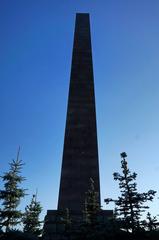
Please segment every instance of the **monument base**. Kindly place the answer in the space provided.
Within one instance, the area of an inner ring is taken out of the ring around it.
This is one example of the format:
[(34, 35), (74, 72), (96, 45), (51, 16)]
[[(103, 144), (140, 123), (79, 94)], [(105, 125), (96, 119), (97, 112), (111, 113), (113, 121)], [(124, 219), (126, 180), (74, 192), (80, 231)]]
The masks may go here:
[[(68, 237), (68, 233), (69, 231), (69, 235), (71, 231), (71, 235), (75, 235), (78, 231), (79, 230), (79, 226), (83, 223), (83, 214), (82, 216), (81, 212), (71, 212), (70, 215), (71, 223), (69, 223), (67, 222), (66, 213), (65, 211), (53, 210), (48, 210), (44, 221), (43, 240), (63, 240), (70, 239), (70, 237)], [(113, 217), (113, 210), (102, 210), (98, 213), (97, 218), (99, 223), (105, 223), (110, 219)]]

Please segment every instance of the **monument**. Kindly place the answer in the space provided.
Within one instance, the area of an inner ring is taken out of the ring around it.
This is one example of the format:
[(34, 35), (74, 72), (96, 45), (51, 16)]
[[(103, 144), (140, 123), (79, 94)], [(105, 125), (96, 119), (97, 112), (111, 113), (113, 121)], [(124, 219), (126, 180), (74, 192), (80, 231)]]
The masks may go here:
[(98, 150), (97, 141), (96, 117), (95, 108), (94, 83), (93, 76), (92, 54), (91, 45), (89, 14), (77, 14), (76, 17), (72, 63), (68, 104), (67, 116), (65, 133), (63, 157), (60, 187), (58, 205), (58, 209), (61, 210), (67, 208), (73, 211), (82, 211), (85, 197), (85, 193), (89, 187), (90, 178), (94, 179), (96, 191), (100, 193), (99, 178)]
[[(89, 187), (91, 177), (94, 181), (95, 191), (99, 193), (98, 201), (100, 205), (100, 188), (99, 173), (98, 150), (97, 135), (96, 116), (95, 103), (94, 84), (91, 41), (90, 26), (89, 14), (85, 13), (77, 13), (76, 17), (73, 50), (69, 92), (66, 125), (64, 143), (62, 166), (58, 204), (57, 210), (48, 210), (45, 220), (44, 229), (44, 239), (49, 240), (56, 239), (60, 239), (60, 233), (62, 231), (60, 223), (59, 225), (61, 213), (68, 209), (73, 222), (80, 222), (82, 218), (82, 212), (84, 208), (85, 197)], [(102, 210), (101, 216), (105, 217), (112, 216), (112, 211), (106, 211)]]

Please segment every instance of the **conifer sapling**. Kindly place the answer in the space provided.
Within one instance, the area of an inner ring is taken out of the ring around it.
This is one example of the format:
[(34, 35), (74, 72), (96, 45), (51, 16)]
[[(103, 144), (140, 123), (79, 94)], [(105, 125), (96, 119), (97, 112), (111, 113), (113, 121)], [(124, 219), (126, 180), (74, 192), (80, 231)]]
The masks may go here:
[(1, 177), (4, 183), (4, 189), (0, 191), (0, 199), (2, 202), (2, 208), (0, 212), (0, 224), (3, 230), (3, 228), (4, 228), (6, 232), (12, 229), (20, 223), (21, 223), (22, 213), (21, 211), (17, 209), (19, 205), (22, 198), (26, 195), (25, 192), (26, 189), (23, 189), (20, 185), (25, 179), (24, 177), (19, 174), (21, 174), (22, 166), (24, 165), (20, 159), (19, 161), (19, 157), (20, 149), (19, 147), (16, 160), (11, 160), (13, 161), (9, 164), (10, 168), (8, 172), (4, 173), (3, 177), (2, 175)]
[(42, 210), (42, 208), (40, 202), (37, 201), (37, 195), (33, 195), (31, 200), (30, 204), (26, 206), (25, 211), (23, 218), (23, 222), (24, 228), (23, 227), (24, 232), (32, 233), (33, 235), (38, 236), (42, 233), (41, 225), (42, 221), (40, 221), (39, 216), (40, 218), (40, 214)]

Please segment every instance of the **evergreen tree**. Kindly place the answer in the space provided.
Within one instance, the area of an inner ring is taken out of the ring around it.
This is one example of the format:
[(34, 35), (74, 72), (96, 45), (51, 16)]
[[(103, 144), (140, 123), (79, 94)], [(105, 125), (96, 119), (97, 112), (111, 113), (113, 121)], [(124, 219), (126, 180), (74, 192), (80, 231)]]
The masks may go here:
[(99, 219), (101, 208), (99, 200), (99, 193), (95, 190), (94, 181), (91, 177), (90, 179), (88, 191), (84, 194), (86, 194), (84, 205), (83, 216), (83, 221), (79, 227), (77, 231), (77, 235), (75, 239), (85, 240), (101, 239), (102, 235), (101, 231), (102, 232), (103, 231), (102, 224)]
[(122, 224), (122, 228), (127, 230), (128, 231), (134, 232), (140, 229), (140, 218), (145, 209), (149, 208), (150, 207), (144, 205), (144, 203), (148, 201), (152, 201), (155, 195), (156, 191), (152, 190), (147, 191), (149, 192), (143, 193), (138, 193), (137, 190), (137, 185), (135, 181), (137, 176), (136, 172), (132, 173), (131, 173), (128, 167), (128, 164), (126, 160), (127, 155), (124, 151), (121, 155), (122, 160), (121, 161), (122, 174), (118, 173), (115, 172), (113, 175), (115, 180), (119, 181), (119, 187), (121, 192), (121, 196), (116, 200), (110, 199), (105, 199), (105, 203), (114, 202), (115, 204), (117, 213), (120, 219)]
[(91, 177), (90, 179), (90, 187), (86, 193), (85, 203), (84, 208), (84, 217), (85, 223), (92, 224), (96, 223), (97, 221), (98, 214), (101, 208), (100, 204), (98, 198), (99, 200), (99, 193), (95, 191), (94, 182), (94, 181)]
[(70, 213), (69, 209), (67, 208), (66, 207), (64, 216), (63, 221), (64, 221), (66, 230), (70, 230), (72, 222), (71, 220)]
[(40, 212), (41, 214), (42, 208), (40, 202), (37, 201), (37, 195), (33, 195), (31, 200), (30, 204), (26, 206), (25, 211), (23, 218), (23, 222), (24, 228), (23, 227), (24, 232), (31, 233), (36, 236), (39, 236), (42, 232), (41, 225), (42, 221), (39, 220)]
[(158, 224), (157, 219), (156, 217), (152, 217), (150, 213), (148, 211), (147, 215), (146, 220), (147, 218), (146, 225), (147, 228), (149, 232), (150, 230), (150, 232), (156, 230)]
[(19, 186), (25, 179), (24, 177), (19, 174), (21, 174), (22, 166), (24, 165), (20, 159), (19, 161), (19, 155), (20, 149), (19, 147), (16, 160), (13, 159), (11, 163), (9, 164), (11, 169), (2, 176), (1, 177), (4, 183), (4, 189), (0, 191), (0, 199), (2, 202), (2, 208), (0, 212), (0, 223), (1, 227), (6, 229), (5, 230), (6, 232), (10, 230), (15, 226), (21, 222), (22, 215), (21, 211), (17, 209), (19, 205), (22, 198), (26, 195), (25, 193), (25, 189), (24, 189)]

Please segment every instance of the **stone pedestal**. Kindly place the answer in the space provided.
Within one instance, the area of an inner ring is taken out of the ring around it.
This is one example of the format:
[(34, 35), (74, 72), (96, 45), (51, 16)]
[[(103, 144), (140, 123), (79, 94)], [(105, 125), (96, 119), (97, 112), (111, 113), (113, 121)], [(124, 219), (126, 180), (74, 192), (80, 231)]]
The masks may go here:
[(63, 213), (58, 211), (59, 210), (49, 210), (48, 209), (47, 214), (45, 217), (44, 224), (43, 235), (43, 239), (46, 240), (63, 239), (62, 236), (64, 235), (65, 229), (65, 224), (63, 220)]
[[(65, 214), (67, 214), (63, 211), (55, 210), (48, 210), (45, 218), (44, 225), (43, 240), (63, 240), (70, 239), (67, 235), (68, 227), (66, 223)], [(82, 216), (81, 212), (73, 212), (70, 214), (71, 222), (71, 236), (74, 236), (78, 231), (79, 227), (82, 223), (83, 219), (83, 214)], [(103, 224), (113, 217), (113, 211), (111, 210), (101, 210), (97, 216), (98, 222), (103, 223)]]

